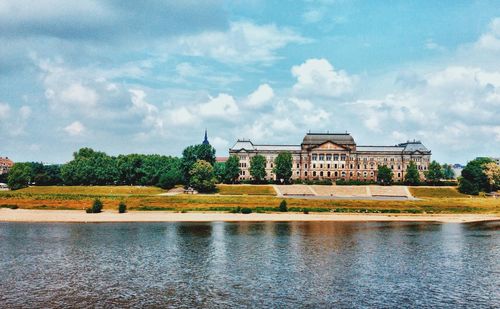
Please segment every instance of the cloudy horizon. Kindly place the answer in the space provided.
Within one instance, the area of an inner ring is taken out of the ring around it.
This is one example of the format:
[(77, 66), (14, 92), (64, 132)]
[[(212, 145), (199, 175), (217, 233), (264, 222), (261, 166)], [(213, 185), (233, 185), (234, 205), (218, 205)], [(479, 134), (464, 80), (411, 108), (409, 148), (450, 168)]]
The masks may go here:
[(113, 155), (131, 153), (155, 153), (179, 156), (185, 147), (202, 141), (205, 127), (218, 156), (224, 156), (238, 138), (247, 138), (256, 143), (300, 144), (306, 132), (350, 132), (358, 145), (392, 145), (414, 139), (421, 140), (433, 153), (433, 159), (446, 163), (464, 163), (478, 156), (500, 156), (500, 7), (493, 1), (455, 1), (433, 2), (407, 1), (388, 6), (383, 2), (334, 0), (291, 2), (285, 8), (281, 1), (171, 1), (124, 2), (115, 0), (70, 2), (59, 0), (5, 0), (0, 3), (0, 139), (0, 156), (7, 156), (16, 161), (37, 161), (60, 163), (70, 160), (73, 152), (82, 147), (90, 147)]

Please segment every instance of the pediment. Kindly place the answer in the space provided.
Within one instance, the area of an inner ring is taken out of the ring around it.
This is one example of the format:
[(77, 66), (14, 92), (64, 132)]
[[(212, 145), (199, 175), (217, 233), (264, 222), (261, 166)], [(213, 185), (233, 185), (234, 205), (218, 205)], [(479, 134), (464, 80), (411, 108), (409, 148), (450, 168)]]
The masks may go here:
[(311, 149), (316, 150), (349, 150), (345, 147), (330, 141), (327, 141)]

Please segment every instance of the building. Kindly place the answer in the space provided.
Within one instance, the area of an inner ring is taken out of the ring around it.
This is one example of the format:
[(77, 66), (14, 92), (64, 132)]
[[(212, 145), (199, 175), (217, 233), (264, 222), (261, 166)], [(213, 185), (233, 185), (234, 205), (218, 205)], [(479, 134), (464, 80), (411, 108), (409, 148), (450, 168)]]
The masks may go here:
[(210, 144), (208, 140), (207, 130), (205, 130), (204, 140), (203, 140), (202, 144), (204, 145), (208, 145)]
[(392, 169), (395, 181), (402, 181), (410, 162), (414, 161), (422, 177), (430, 164), (431, 152), (419, 141), (409, 141), (392, 146), (363, 146), (357, 145), (350, 133), (307, 133), (303, 139), (301, 145), (277, 145), (255, 144), (248, 140), (240, 139), (229, 150), (229, 154), (239, 156), (241, 169), (240, 179), (252, 179), (249, 170), (251, 157), (259, 154), (264, 156), (267, 160), (266, 170), (268, 179), (276, 179), (272, 171), (275, 157), (281, 152), (290, 152), (293, 158), (292, 179), (315, 180), (323, 180), (327, 179), (336, 180), (351, 180), (372, 181), (376, 180), (378, 166), (385, 165)]
[(7, 157), (3, 158), (4, 157), (0, 157), (0, 175), (8, 173), (10, 169), (14, 164), (14, 162)]
[(497, 165), (500, 165), (500, 157), (490, 157), (490, 159), (494, 161)]

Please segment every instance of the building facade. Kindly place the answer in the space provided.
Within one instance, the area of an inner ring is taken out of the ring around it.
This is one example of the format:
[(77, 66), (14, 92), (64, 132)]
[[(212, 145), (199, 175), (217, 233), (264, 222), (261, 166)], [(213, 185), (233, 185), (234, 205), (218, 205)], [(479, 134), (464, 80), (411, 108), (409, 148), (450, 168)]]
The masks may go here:
[(14, 164), (14, 162), (7, 157), (0, 157), (0, 175), (8, 173), (10, 169)]
[(393, 146), (363, 146), (357, 145), (350, 133), (307, 133), (300, 145), (275, 145), (255, 144), (248, 140), (238, 140), (229, 150), (229, 154), (238, 156), (240, 160), (240, 180), (252, 179), (249, 171), (250, 165), (250, 159), (257, 154), (264, 156), (267, 161), (266, 167), (267, 179), (275, 179), (273, 172), (275, 157), (282, 152), (290, 152), (293, 160), (292, 173), (292, 179), (313, 180), (349, 180), (376, 181), (378, 166), (385, 165), (392, 169), (394, 176), (394, 181), (402, 181), (411, 160), (415, 163), (422, 177), (428, 168), (432, 153), (419, 141), (409, 141)]

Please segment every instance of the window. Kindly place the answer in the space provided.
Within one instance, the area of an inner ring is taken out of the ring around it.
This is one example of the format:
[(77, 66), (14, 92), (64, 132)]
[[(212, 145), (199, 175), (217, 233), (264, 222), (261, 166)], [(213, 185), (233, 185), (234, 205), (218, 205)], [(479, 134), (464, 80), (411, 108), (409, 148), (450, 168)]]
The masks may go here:
[(321, 177), (323, 177), (323, 171), (321, 171), (320, 174)]
[(308, 176), (308, 172), (306, 170), (304, 173), (304, 176), (308, 177), (306, 176)]
[(317, 161), (317, 154), (312, 154), (312, 161)]
[(308, 165), (306, 163), (305, 166), (306, 170), (308, 167)]
[(401, 173), (398, 173), (398, 177), (401, 177)]
[(363, 175), (365, 178), (367, 176), (367, 172), (364, 172)]
[(316, 164), (313, 164), (312, 168), (313, 166), (313, 169), (316, 168)]
[(342, 177), (345, 177), (346, 176), (346, 172), (343, 171), (342, 173)]
[(330, 169), (330, 164), (327, 164), (327, 168)]
[(329, 170), (327, 173), (327, 177), (331, 177), (331, 173)]
[(324, 161), (324, 154), (320, 154), (319, 157), (319, 159), (320, 161)]
[(367, 164), (364, 164), (364, 169), (367, 169)]
[(340, 168), (344, 169), (345, 168), (345, 164), (342, 164), (342, 167)]
[(353, 164), (350, 164), (350, 169), (353, 169)]
[(391, 165), (391, 169), (394, 169), (394, 165)]
[(343, 154), (341, 156), (341, 161), (345, 161), (346, 160), (346, 156), (347, 155)]
[(298, 164), (296, 164), (296, 168), (299, 168), (301, 166)]
[(317, 176), (316, 175), (316, 171), (313, 171), (313, 177)]
[(332, 157), (332, 155), (331, 154), (327, 154), (326, 156), (326, 160), (329, 161), (331, 161)]
[(334, 154), (333, 156), (333, 160), (336, 161), (340, 160), (339, 159), (339, 155), (338, 154)]
[(320, 164), (320, 168), (322, 169), (323, 168), (323, 164)]
[(334, 173), (335, 178), (336, 177), (338, 177), (338, 172), (336, 170)]
[(335, 165), (334, 163), (334, 167), (336, 170), (338, 165), (336, 163)]
[(300, 174), (298, 170), (296, 173), (298, 176)]
[(351, 178), (353, 176), (353, 172), (351, 172), (349, 174)]

